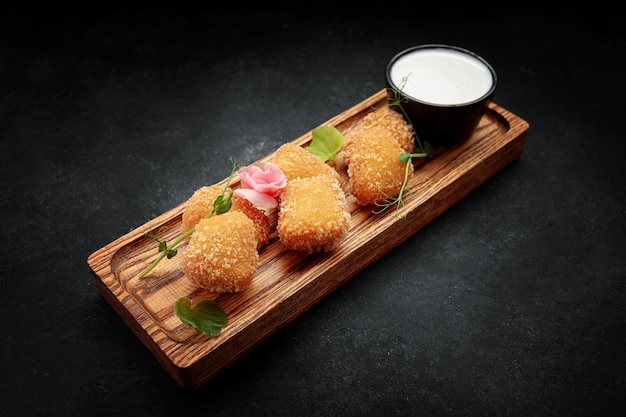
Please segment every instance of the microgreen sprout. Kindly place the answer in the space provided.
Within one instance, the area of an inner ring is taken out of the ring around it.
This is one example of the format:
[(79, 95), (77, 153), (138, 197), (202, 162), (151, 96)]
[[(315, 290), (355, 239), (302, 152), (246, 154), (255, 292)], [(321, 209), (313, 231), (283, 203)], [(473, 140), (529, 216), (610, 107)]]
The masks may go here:
[(404, 197), (410, 173), (410, 168), (412, 163), (412, 159), (417, 158), (431, 158), (435, 155), (433, 148), (429, 142), (422, 143), (418, 136), (406, 111), (402, 105), (403, 102), (408, 102), (408, 98), (400, 96), (400, 92), (407, 82), (408, 77), (403, 77), (400, 87), (400, 90), (388, 89), (392, 93), (392, 97), (388, 97), (388, 102), (389, 106), (397, 106), (402, 113), (412, 129), (415, 140), (415, 148), (413, 153), (404, 152), (399, 155), (399, 160), (406, 163), (404, 179), (397, 197), (391, 197), (383, 192), (384, 200), (375, 202), (375, 205), (381, 208), (373, 211), (374, 214), (379, 214), (391, 207), (395, 206), (397, 211), (404, 206)]
[[(164, 252), (165, 255), (169, 260), (177, 254), (177, 250), (167, 246), (167, 243), (165, 239), (161, 240), (158, 235), (153, 233), (149, 231), (148, 236), (158, 243), (158, 252)], [(167, 230), (167, 226), (164, 226), (159, 229), (159, 233), (163, 232)]]
[[(146, 234), (157, 242), (159, 255), (150, 265), (139, 274), (139, 279), (143, 278), (155, 268), (159, 262), (165, 258), (170, 259), (177, 255), (176, 247), (188, 237), (194, 233), (195, 228), (191, 228), (176, 239), (168, 246), (166, 239), (161, 239), (152, 232)], [(226, 193), (237, 170), (243, 166), (232, 157), (230, 159), (232, 167), (231, 172), (221, 193), (216, 199), (213, 204), (213, 209), (204, 218), (208, 218), (214, 215), (222, 214), (230, 210), (232, 203), (232, 191), (227, 196)]]

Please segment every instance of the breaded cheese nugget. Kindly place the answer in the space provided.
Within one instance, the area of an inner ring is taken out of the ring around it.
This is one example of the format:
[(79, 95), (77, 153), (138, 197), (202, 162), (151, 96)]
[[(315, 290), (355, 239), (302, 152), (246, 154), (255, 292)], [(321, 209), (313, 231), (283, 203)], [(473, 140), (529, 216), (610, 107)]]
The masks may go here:
[(203, 218), (212, 211), (214, 202), (223, 191), (223, 186), (215, 185), (211, 185), (209, 186), (204, 186), (196, 190), (187, 202), (187, 206), (182, 216), (181, 231), (184, 233), (191, 229)]
[(198, 286), (213, 292), (237, 292), (246, 289), (250, 283), (256, 271), (259, 260), (259, 256), (256, 246), (255, 228), (252, 220), (243, 213), (238, 211), (230, 211), (219, 215), (215, 215), (198, 222), (184, 252), (182, 266), (185, 275)]
[[(184, 233), (191, 229), (202, 219), (212, 211), (214, 202), (223, 191), (223, 185), (212, 185), (202, 187), (194, 192), (187, 202), (187, 206), (182, 216), (181, 231)], [(232, 198), (232, 203), (230, 211), (240, 211), (247, 215), (253, 222), (255, 226), (258, 247), (257, 249), (269, 241), (270, 232), (271, 226), (269, 217), (261, 210), (245, 199), (234, 194)], [(229, 187), (224, 195), (228, 195), (232, 191)]]
[(349, 163), (351, 143), (359, 137), (361, 133), (365, 131), (370, 132), (380, 131), (395, 139), (400, 147), (406, 152), (413, 152), (415, 147), (414, 138), (414, 132), (410, 124), (406, 122), (402, 115), (387, 105), (369, 113), (357, 124), (353, 130), (345, 134), (345, 143), (343, 148), (345, 152), (344, 159)]
[(282, 243), (286, 248), (303, 251), (309, 253), (334, 250), (345, 238), (349, 229), (351, 218), (344, 193), (338, 181), (326, 175), (319, 175), (314, 177), (296, 178), (289, 181), (283, 191), (278, 213), (277, 232)]
[[(386, 107), (378, 110), (368, 114), (355, 128), (346, 134), (346, 141), (344, 145), (344, 160), (348, 166), (347, 171), (350, 183), (351, 192), (359, 205), (370, 205), (376, 202), (382, 202), (387, 197), (397, 197), (404, 181), (406, 164), (398, 159), (402, 152), (412, 152), (414, 147), (411, 127), (400, 114)], [(409, 176), (413, 174), (413, 164), (409, 168)]]
[(288, 181), (297, 178), (301, 178), (315, 176), (322, 174), (329, 175), (338, 180), (341, 185), (344, 180), (335, 169), (323, 161), (318, 157), (302, 147), (292, 143), (286, 143), (277, 149), (272, 158), (271, 162), (278, 166), (286, 177)]

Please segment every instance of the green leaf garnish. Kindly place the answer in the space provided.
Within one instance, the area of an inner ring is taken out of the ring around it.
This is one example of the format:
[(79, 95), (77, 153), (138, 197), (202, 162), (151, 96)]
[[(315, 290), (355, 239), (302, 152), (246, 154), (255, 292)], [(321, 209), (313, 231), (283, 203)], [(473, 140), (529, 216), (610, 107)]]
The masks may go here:
[(334, 160), (335, 156), (344, 144), (344, 138), (339, 130), (332, 126), (320, 126), (312, 130), (312, 139), (310, 145), (306, 147), (307, 150), (317, 156), (325, 162), (330, 160)]
[(223, 194), (217, 197), (213, 205), (213, 209), (212, 213), (217, 215), (222, 214), (230, 210), (232, 203), (232, 197), (233, 193), (231, 192), (225, 199)]
[(164, 240), (160, 241), (156, 236), (151, 237), (159, 242), (158, 251), (164, 253), (169, 260), (177, 254), (177, 250), (167, 246), (167, 244), (166, 240)]
[(174, 311), (178, 318), (184, 323), (194, 327), (199, 332), (208, 336), (215, 337), (219, 336), (222, 329), (228, 324), (228, 318), (224, 311), (212, 300), (208, 299), (200, 300), (192, 308), (190, 299), (186, 297), (181, 297), (174, 303)]

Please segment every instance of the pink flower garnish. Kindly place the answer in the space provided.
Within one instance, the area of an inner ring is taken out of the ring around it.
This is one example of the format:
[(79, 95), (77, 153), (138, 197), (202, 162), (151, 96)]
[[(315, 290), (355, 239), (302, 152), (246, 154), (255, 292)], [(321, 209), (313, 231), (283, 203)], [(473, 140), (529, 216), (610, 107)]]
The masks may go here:
[(284, 174), (275, 164), (268, 162), (264, 162), (244, 167), (238, 170), (237, 173), (241, 180), (241, 186), (233, 192), (246, 199), (256, 206), (263, 208), (272, 208), (277, 207), (278, 203), (276, 198), (282, 189), (286, 186), (287, 180)]

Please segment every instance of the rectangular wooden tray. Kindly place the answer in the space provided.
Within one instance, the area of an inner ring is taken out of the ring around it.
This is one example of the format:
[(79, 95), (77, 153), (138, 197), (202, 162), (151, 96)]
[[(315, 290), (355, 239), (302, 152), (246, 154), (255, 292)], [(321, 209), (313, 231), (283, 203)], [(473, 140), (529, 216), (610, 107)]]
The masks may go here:
[[(146, 232), (159, 232), (162, 237), (170, 241), (179, 236), (182, 213), (186, 206), (184, 202), (91, 254), (87, 262), (92, 271), (98, 290), (180, 386), (190, 389), (197, 388), (221, 372), (270, 336), (291, 322), (368, 266), (411, 236), (521, 155), (529, 126), (527, 122), (492, 102), (474, 134), (466, 143), (447, 148), (435, 149), (435, 158), (416, 161), (415, 173), (408, 183), (404, 209), (399, 213), (392, 209), (380, 214), (372, 213), (373, 207), (359, 207), (349, 193), (346, 168), (340, 159), (336, 167), (346, 180), (344, 187), (353, 219), (347, 239), (340, 247), (330, 253), (308, 254), (285, 250), (274, 232), (269, 243), (260, 250), (260, 264), (252, 283), (244, 292), (232, 294), (214, 294), (194, 288), (182, 273), (179, 257), (162, 261), (147, 278), (140, 280), (136, 276), (157, 256), (156, 245)], [(191, 298), (193, 303), (202, 298), (213, 298), (229, 316), (229, 322), (219, 337), (211, 338), (200, 334), (179, 320), (173, 312), (174, 301), (183, 296)], [(382, 90), (324, 123), (346, 133), (367, 113), (387, 103), (387, 91)], [(307, 145), (311, 139), (311, 131), (292, 141), (301, 146)], [(268, 155), (258, 161), (270, 160), (273, 155)], [(236, 187), (238, 183), (236, 177), (232, 185)]]

